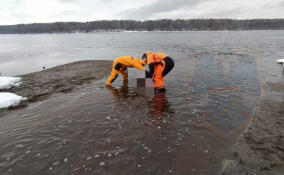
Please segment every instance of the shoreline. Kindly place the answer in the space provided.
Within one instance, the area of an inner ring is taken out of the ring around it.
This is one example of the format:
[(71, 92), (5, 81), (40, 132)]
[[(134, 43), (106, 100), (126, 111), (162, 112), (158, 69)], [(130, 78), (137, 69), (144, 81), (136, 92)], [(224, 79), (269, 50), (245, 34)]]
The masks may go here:
[(229, 164), (224, 168), (223, 175), (276, 175), (284, 173), (284, 129), (283, 125), (284, 121), (283, 115), (284, 111), (284, 82), (271, 82), (263, 82), (262, 89), (263, 92), (257, 104), (256, 104), (253, 116), (249, 124), (239, 137), (233, 148), (233, 153), (235, 157), (235, 160), (231, 160)]
[(44, 70), (37, 72), (16, 76), (22, 78), (20, 86), (12, 88), (6, 91), (22, 96), (28, 99), (19, 103), (21, 104), (14, 107), (5, 108), (0, 110), (0, 117), (5, 116), (10, 110), (22, 108), (26, 107), (30, 103), (37, 102), (48, 98), (53, 95), (60, 93), (66, 93), (71, 92), (78, 88), (82, 85), (89, 84), (106, 77), (109, 73), (112, 67), (112, 61), (102, 60), (89, 60), (85, 61), (80, 61), (62, 65), (52, 68)]
[(74, 34), (94, 34), (113, 33), (155, 33), (177, 33), (200, 32), (200, 33), (205, 32), (271, 32), (284, 31), (284, 29), (253, 29), (249, 30), (243, 29), (227, 30), (227, 29), (225, 30), (156, 30), (152, 31), (142, 30), (116, 31), (97, 31), (85, 32), (81, 31), (65, 32), (51, 32), (33, 33), (28, 33), (30, 32), (24, 33), (0, 33), (0, 35), (39, 35), (43, 34), (50, 35), (58, 35), (63, 34), (61, 35)]

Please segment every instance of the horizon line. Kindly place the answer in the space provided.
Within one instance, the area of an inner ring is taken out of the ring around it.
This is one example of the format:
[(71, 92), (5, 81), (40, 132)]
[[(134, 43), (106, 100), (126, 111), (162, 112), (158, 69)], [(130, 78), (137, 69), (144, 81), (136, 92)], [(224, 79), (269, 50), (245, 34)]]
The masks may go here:
[(45, 24), (62, 23), (86, 23), (91, 22), (108, 21), (133, 21), (142, 22), (151, 21), (168, 20), (174, 20), (172, 21), (181, 20), (231, 20), (238, 21), (255, 20), (284, 20), (284, 17), (279, 17), (281, 18), (242, 18), (244, 19), (236, 18), (186, 18), (172, 19), (168, 18), (158, 19), (147, 19), (143, 20), (127, 19), (105, 19), (82, 21), (61, 21), (43, 22), (30, 22), (24, 23), (6, 24), (0, 24), (0, 26), (10, 26), (23, 25), (40, 24)]

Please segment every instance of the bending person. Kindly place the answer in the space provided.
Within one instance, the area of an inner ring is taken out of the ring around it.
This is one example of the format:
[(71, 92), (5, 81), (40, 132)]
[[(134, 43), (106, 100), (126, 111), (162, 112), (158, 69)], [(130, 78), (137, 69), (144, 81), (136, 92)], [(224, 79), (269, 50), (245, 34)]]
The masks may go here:
[(146, 78), (152, 78), (154, 82), (154, 86), (156, 90), (157, 88), (159, 92), (165, 92), (164, 79), (164, 78), (173, 68), (175, 64), (172, 58), (165, 54), (159, 53), (151, 53), (147, 52), (143, 54), (142, 59), (149, 67), (149, 71), (150, 72), (146, 71)]
[(127, 70), (128, 66), (130, 68), (135, 68), (139, 70), (145, 70), (145, 68), (144, 67), (146, 63), (143, 61), (137, 58), (134, 58), (130, 56), (123, 56), (116, 58), (113, 62), (113, 67), (110, 75), (106, 82), (106, 85), (111, 85), (111, 82), (112, 84), (120, 73), (123, 77), (123, 80), (128, 80), (128, 75)]

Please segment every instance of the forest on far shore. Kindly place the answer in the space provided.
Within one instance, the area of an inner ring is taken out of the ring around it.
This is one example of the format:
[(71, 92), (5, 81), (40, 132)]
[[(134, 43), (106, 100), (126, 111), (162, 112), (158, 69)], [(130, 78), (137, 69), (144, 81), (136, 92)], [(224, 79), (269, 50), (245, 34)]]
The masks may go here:
[(105, 20), (86, 22), (66, 22), (44, 23), (23, 24), (13, 25), (4, 25), (0, 26), (0, 34), (16, 34), (39, 33), (69, 33), (80, 32), (84, 33), (95, 32), (102, 32), (107, 31), (111, 32), (122, 31), (207, 31), (230, 30), (284, 30), (284, 19), (258, 19), (244, 20), (222, 19), (179, 19), (175, 20), (167, 19), (161, 19), (159, 20), (148, 20), (144, 21), (128, 20)]

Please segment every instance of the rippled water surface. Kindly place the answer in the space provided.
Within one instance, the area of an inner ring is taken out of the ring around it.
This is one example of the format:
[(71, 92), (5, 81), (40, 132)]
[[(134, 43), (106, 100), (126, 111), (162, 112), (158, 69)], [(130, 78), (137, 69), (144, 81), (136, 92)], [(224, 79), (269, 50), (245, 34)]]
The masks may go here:
[[(269, 74), (273, 74), (281, 68), (273, 62), (281, 56), (284, 45), (283, 31), (274, 32), (268, 31), (252, 32), (168, 32), (136, 33), (81, 34), (49, 35), (1, 35), (0, 41), (0, 69), (3, 74), (12, 75), (20, 74), (39, 69), (43, 65), (48, 65), (47, 67), (77, 60), (94, 59), (112, 59), (117, 56), (128, 54), (139, 57), (146, 50), (163, 52), (169, 54), (175, 61), (175, 67), (168, 75), (165, 80), (168, 92), (150, 97), (137, 94), (134, 89), (125, 84), (119, 79), (109, 88), (104, 86), (104, 79), (83, 87), (77, 91), (67, 94), (60, 94), (41, 102), (31, 104), (26, 108), (14, 111), (0, 118), (0, 174), (158, 174), (205, 174), (211, 175), (218, 174), (232, 157), (231, 149), (237, 138), (253, 116), (253, 109), (262, 92), (261, 87), (265, 78), (264, 64), (270, 68)], [(28, 68), (25, 66), (31, 62), (35, 63)]]

